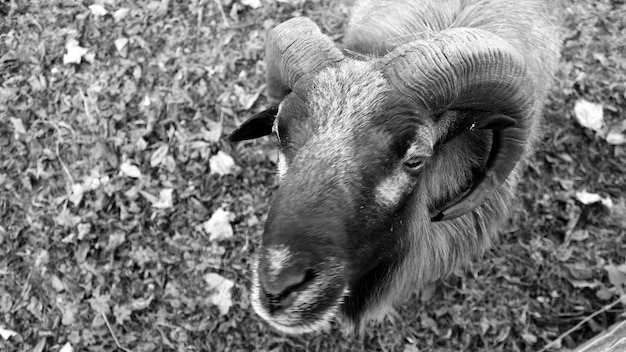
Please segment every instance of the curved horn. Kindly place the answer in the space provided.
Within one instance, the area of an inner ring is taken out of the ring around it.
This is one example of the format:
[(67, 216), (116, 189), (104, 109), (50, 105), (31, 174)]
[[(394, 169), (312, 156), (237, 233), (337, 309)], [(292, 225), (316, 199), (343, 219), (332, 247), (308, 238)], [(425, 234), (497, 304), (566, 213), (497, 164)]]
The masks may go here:
[(468, 193), (455, 204), (451, 204), (432, 220), (436, 221), (452, 219), (468, 213), (480, 205), (504, 182), (524, 153), (529, 135), (533, 91), (524, 60), (517, 50), (499, 36), (483, 30), (466, 28), (456, 28), (443, 31), (428, 39), (415, 41), (399, 47), (381, 59), (390, 83), (402, 93), (435, 115), (450, 109), (475, 110), (479, 114), (460, 114), (466, 120), (456, 122), (454, 128), (461, 132), (477, 128), (494, 128), (493, 144), (485, 170)]
[(291, 91), (295, 91), (304, 97), (306, 92), (298, 87), (298, 83), (303, 76), (314, 73), (329, 65), (343, 60), (344, 56), (340, 50), (328, 36), (322, 34), (318, 26), (308, 18), (296, 17), (280, 24), (269, 33), (266, 51), (268, 97), (272, 103), (278, 103)]

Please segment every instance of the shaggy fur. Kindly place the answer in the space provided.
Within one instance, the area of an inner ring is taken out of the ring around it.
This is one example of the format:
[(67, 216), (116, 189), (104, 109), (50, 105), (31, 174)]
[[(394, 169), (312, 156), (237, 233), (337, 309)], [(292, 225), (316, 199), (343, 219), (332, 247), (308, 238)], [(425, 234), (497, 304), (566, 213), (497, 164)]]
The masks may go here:
[[(279, 138), (281, 183), (266, 223), (260, 255), (254, 269), (252, 305), (262, 318), (286, 333), (303, 333), (321, 330), (334, 317), (342, 317), (345, 325), (357, 329), (367, 320), (381, 317), (390, 312), (394, 304), (413, 292), (440, 280), (482, 254), (490, 246), (508, 215), (525, 160), (537, 138), (543, 104), (557, 65), (559, 42), (552, 0), (362, 0), (356, 2), (345, 38), (345, 49), (353, 58), (342, 58), (329, 40), (315, 29), (304, 29), (301, 34), (289, 36), (285, 30), (299, 30), (299, 26), (284, 27), (270, 39), (269, 62), (269, 97), (282, 102), (277, 113), (261, 113), (231, 134), (234, 141), (270, 133), (264, 127), (261, 132), (250, 131), (250, 126), (268, 126), (268, 120)], [(526, 101), (530, 137), (525, 141), (523, 156), (501, 186), (478, 207), (453, 220), (431, 222), (432, 214), (466, 194), (488, 163), (494, 134), (489, 130), (473, 130), (448, 137), (455, 122), (465, 111), (432, 111), (400, 93), (397, 83), (388, 81), (377, 59), (416, 39), (428, 39), (440, 31), (459, 27), (469, 27), (485, 30), (503, 39), (523, 58)]]

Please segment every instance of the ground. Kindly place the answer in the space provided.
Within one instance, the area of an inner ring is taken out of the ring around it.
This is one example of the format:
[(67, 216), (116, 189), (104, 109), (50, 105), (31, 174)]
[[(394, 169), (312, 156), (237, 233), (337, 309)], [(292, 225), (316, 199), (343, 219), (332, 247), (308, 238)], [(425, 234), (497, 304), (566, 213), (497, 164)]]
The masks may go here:
[[(276, 187), (273, 142), (267, 139), (233, 145), (224, 136), (243, 120), (264, 107), (264, 31), (295, 15), (308, 15), (338, 42), (349, 8), (343, 2), (328, 0), (284, 0), (36, 1), (14, 0), (0, 2), (0, 336), (1, 351), (110, 351), (116, 348), (138, 351), (512, 351), (563, 350), (576, 346), (624, 317), (626, 270), (626, 144), (620, 144), (626, 124), (626, 5), (621, 0), (565, 0), (563, 60), (545, 111), (544, 135), (518, 189), (520, 201), (498, 244), (468, 270), (449, 279), (426, 304), (415, 298), (400, 307), (398, 317), (368, 326), (362, 336), (345, 336), (335, 330), (317, 336), (289, 337), (272, 330), (253, 313), (248, 300), (251, 259), (258, 247), (269, 200)], [(601, 112), (605, 123), (594, 130), (582, 126), (577, 117), (597, 118)], [(606, 201), (586, 204), (584, 191), (598, 196)], [(583, 321), (572, 333), (565, 332)]]

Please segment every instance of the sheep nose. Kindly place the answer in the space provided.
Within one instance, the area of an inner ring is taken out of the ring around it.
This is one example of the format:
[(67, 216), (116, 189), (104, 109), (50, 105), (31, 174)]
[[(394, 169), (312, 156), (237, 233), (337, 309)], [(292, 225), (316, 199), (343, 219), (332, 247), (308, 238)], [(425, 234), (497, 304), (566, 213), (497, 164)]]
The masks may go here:
[(285, 273), (277, 277), (271, 278), (266, 278), (262, 283), (266, 293), (270, 295), (284, 295), (296, 290), (305, 282), (306, 272), (294, 272), (290, 273)]
[(297, 261), (292, 258), (288, 261), (274, 262), (262, 260), (259, 269), (259, 276), (261, 287), (267, 303), (267, 307), (272, 312), (287, 308), (293, 304), (300, 292), (304, 291), (310, 282), (313, 280), (314, 274), (305, 261)]

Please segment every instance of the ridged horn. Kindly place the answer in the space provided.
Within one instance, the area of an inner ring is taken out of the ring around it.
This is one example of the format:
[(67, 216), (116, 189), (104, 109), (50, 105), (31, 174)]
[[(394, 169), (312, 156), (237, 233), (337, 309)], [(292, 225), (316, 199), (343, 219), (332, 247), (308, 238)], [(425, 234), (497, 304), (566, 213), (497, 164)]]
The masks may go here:
[(267, 76), (267, 87), (268, 97), (272, 104), (278, 104), (291, 90), (301, 94), (306, 94), (305, 90), (300, 88), (298, 84), (305, 75), (314, 74), (328, 65), (335, 64), (344, 59), (344, 55), (329, 37), (321, 33), (320, 29), (312, 20), (302, 17), (296, 17), (282, 23), (269, 32), (266, 50)]
[[(435, 116), (450, 109), (479, 111), (479, 114), (459, 114), (466, 120), (457, 122), (455, 128), (461, 132), (477, 128), (493, 128), (494, 133), (492, 147), (484, 172), (474, 183), (472, 188), (460, 201), (449, 205), (431, 220), (448, 220), (464, 215), (479, 206), (504, 182), (524, 153), (529, 133), (533, 91), (522, 55), (501, 37), (483, 30), (466, 28), (456, 28), (440, 32), (429, 38), (408, 43), (394, 50), (381, 59), (386, 74), (391, 84), (400, 92), (428, 110)], [(515, 123), (491, 123), (495, 115), (506, 115)], [(464, 129), (458, 126), (470, 126)]]

